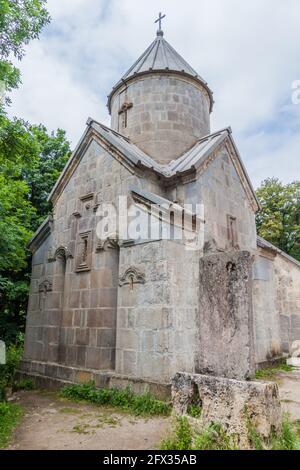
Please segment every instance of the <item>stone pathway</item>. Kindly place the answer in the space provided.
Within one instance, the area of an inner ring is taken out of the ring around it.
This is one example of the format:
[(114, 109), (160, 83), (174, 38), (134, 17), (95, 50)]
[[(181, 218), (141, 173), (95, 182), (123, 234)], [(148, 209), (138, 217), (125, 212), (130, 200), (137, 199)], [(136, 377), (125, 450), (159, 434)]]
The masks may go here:
[(293, 421), (300, 420), (300, 368), (288, 373), (278, 373), (276, 380), (279, 387), (282, 406), (283, 411), (289, 413)]
[(139, 418), (104, 407), (73, 403), (59, 398), (54, 394), (34, 391), (35, 392), (21, 392), (17, 394), (17, 402), (24, 407), (24, 417), (14, 434), (9, 450), (137, 450), (150, 450), (158, 448), (159, 442), (167, 435), (170, 424), (170, 419), (161, 417), (148, 419)]

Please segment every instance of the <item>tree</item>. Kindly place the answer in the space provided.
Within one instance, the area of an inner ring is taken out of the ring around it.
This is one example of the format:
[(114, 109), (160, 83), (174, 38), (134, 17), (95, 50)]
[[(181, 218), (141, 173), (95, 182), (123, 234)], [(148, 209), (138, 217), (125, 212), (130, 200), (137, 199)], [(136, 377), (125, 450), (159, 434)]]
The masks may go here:
[[(45, 7), (46, 0), (0, 0), (0, 79), (6, 91), (10, 91), (18, 86), (20, 82), (20, 72), (11, 62), (10, 57), (13, 56), (19, 60), (23, 58), (25, 50), (24, 46), (28, 44), (30, 40), (38, 38), (41, 30), (50, 20), (49, 15)], [(10, 100), (6, 99), (7, 103)]]
[(300, 261), (300, 181), (296, 181), (286, 185), (282, 184), (277, 178), (270, 178), (265, 180), (257, 191), (257, 194), (261, 204), (262, 208), (261, 212), (257, 216), (257, 224), (258, 234), (279, 248)]
[[(31, 200), (31, 188), (40, 186), (37, 181), (33, 182), (28, 175), (29, 171), (41, 164), (42, 154), (47, 162), (48, 151), (45, 147), (45, 142), (52, 142), (51, 138), (44, 127), (44, 144), (39, 141), (38, 137), (28, 124), (19, 119), (9, 120), (5, 115), (5, 104), (11, 103), (6, 94), (13, 89), (18, 87), (20, 83), (20, 72), (11, 62), (12, 56), (21, 61), (25, 51), (24, 47), (30, 40), (38, 38), (40, 31), (51, 20), (45, 7), (47, 0), (0, 0), (0, 337), (11, 342), (17, 335), (19, 325), (23, 326), (26, 313), (27, 296), (29, 280), (29, 263), (30, 257), (26, 247), (29, 239), (35, 229), (42, 214), (46, 213), (46, 206), (43, 202), (44, 195), (37, 201)], [(49, 177), (49, 185), (56, 177), (56, 167), (60, 169), (59, 157), (53, 167), (53, 178)], [(61, 134), (61, 144), (68, 147), (61, 130), (57, 132)], [(64, 156), (60, 155), (62, 161)]]
[(9, 120), (5, 115), (0, 116), (0, 337), (5, 335), (5, 339), (9, 340), (17, 335), (19, 327), (24, 328), (26, 311), (30, 269), (30, 254), (27, 248), (28, 241), (41, 222), (50, 213), (50, 208), (47, 202), (47, 197), (70, 155), (70, 144), (66, 139), (65, 132), (59, 129), (49, 135), (45, 126), (31, 126), (27, 123), (19, 119)]
[(44, 125), (37, 126), (29, 126), (28, 131), (31, 137), (36, 142), (36, 154), (30, 165), (24, 166), (23, 173), (24, 181), (28, 184), (29, 190), (29, 200), (36, 210), (36, 218), (33, 224), (33, 228), (37, 229), (40, 224), (49, 213), (51, 209), (47, 201), (48, 196), (70, 156), (70, 144), (66, 137), (65, 131), (59, 129), (49, 135)]

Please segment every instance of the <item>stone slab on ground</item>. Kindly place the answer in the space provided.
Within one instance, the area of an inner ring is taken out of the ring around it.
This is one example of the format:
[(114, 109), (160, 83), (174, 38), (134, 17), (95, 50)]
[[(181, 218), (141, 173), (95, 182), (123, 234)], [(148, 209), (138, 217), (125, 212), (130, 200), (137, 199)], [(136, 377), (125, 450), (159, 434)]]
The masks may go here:
[(213, 423), (220, 423), (229, 434), (236, 434), (239, 438), (239, 443), (241, 447), (247, 447), (248, 441), (248, 423), (250, 418), (252, 423), (260, 434), (265, 437), (269, 436), (273, 430), (278, 430), (281, 425), (281, 408), (279, 398), (279, 391), (276, 383), (266, 382), (260, 382), (240, 381), (217, 377), (193, 374), (179, 373), (172, 379), (172, 398), (175, 413), (182, 415), (187, 415), (189, 405), (199, 402), (202, 408), (202, 412), (200, 421), (202, 426), (206, 427)]

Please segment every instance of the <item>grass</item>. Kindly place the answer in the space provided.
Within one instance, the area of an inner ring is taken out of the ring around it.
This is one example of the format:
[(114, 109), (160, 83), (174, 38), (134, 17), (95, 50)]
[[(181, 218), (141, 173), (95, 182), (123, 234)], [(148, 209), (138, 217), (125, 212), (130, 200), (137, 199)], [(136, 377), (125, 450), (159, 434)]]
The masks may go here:
[(192, 429), (191, 425), (186, 417), (178, 417), (175, 430), (171, 437), (163, 441), (160, 446), (161, 450), (169, 451), (170, 450), (203, 450), (238, 450), (236, 443), (236, 436), (226, 434), (221, 425), (217, 423), (213, 423), (208, 427), (201, 431)]
[[(193, 429), (187, 417), (178, 417), (175, 428), (171, 436), (163, 441), (160, 446), (160, 450), (197, 450), (201, 451), (216, 450), (228, 451), (231, 450), (240, 450), (238, 446), (239, 436), (227, 433), (219, 423), (213, 423), (203, 430)], [(287, 415), (285, 415), (282, 424), (282, 428), (280, 432), (271, 434), (270, 439), (264, 439), (258, 432), (249, 420), (248, 429), (249, 449), (254, 450), (267, 450), (265, 451), (276, 450), (287, 451), (300, 449), (300, 421), (292, 423)]]
[(279, 372), (290, 372), (294, 370), (295, 369), (291, 366), (283, 363), (273, 368), (261, 369), (256, 371), (255, 378), (260, 379), (274, 379)]
[(5, 393), (7, 388), (13, 388), (14, 384), (15, 378), (14, 379), (16, 369), (19, 365), (23, 353), (23, 349), (22, 345), (12, 345), (7, 348), (6, 355), (6, 364), (0, 366), (0, 401), (5, 399)]
[(13, 431), (15, 427), (18, 423), (22, 415), (22, 410), (20, 406), (15, 404), (6, 403), (2, 402), (4, 403), (0, 403), (0, 449), (5, 447), (8, 443), (11, 437)]
[(136, 416), (156, 416), (158, 415), (169, 416), (171, 412), (171, 406), (167, 403), (157, 400), (149, 394), (147, 393), (140, 395), (134, 394), (129, 386), (125, 390), (120, 390), (116, 388), (108, 389), (98, 389), (93, 382), (90, 382), (85, 384), (76, 384), (68, 386), (62, 389), (60, 396), (67, 399), (75, 401), (86, 401), (99, 406), (103, 405), (108, 406), (129, 412)]
[(200, 406), (192, 404), (188, 406), (187, 413), (188, 415), (194, 418), (200, 418), (200, 417), (202, 413), (202, 408)]
[(281, 431), (277, 433), (272, 433), (268, 439), (264, 439), (257, 431), (251, 423), (248, 423), (248, 435), (251, 446), (254, 450), (278, 450), (285, 451), (296, 450), (300, 450), (300, 427), (299, 422), (292, 423), (288, 415), (286, 413), (283, 418), (282, 427)]

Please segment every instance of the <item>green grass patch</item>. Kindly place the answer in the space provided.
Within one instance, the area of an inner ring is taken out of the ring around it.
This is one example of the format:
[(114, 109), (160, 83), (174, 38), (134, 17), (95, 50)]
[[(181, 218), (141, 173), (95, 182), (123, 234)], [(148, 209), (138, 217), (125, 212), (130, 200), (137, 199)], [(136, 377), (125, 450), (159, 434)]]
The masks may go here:
[(278, 450), (285, 451), (296, 450), (300, 450), (300, 429), (299, 422), (292, 423), (288, 415), (286, 413), (283, 418), (281, 431), (276, 433), (272, 433), (268, 439), (264, 439), (257, 431), (253, 425), (249, 421), (248, 426), (248, 436), (251, 446), (255, 450)]
[(238, 450), (236, 442), (236, 436), (226, 434), (221, 425), (216, 423), (213, 423), (208, 427), (203, 430), (198, 430), (192, 429), (191, 425), (186, 417), (179, 417), (177, 420), (175, 429), (171, 437), (165, 440), (161, 444), (160, 449), (165, 451), (172, 450), (218, 450)]
[(22, 345), (12, 345), (7, 348), (6, 355), (6, 364), (0, 366), (0, 401), (5, 400), (5, 392), (6, 388), (14, 388), (15, 377), (14, 379), (16, 369), (18, 367), (23, 354), (23, 349)]
[[(205, 429), (197, 428), (193, 428), (187, 417), (177, 417), (175, 428), (170, 437), (161, 442), (160, 449), (168, 451), (171, 450), (197, 450), (201, 451), (218, 450), (228, 451), (233, 450), (240, 450), (238, 444), (239, 440), (239, 436), (234, 434), (228, 434), (221, 425), (217, 423), (213, 423)], [(268, 439), (264, 439), (249, 420), (248, 425), (249, 450), (279, 450), (283, 451), (292, 450), (300, 450), (300, 420), (293, 424), (287, 414), (285, 415), (282, 424), (281, 432), (273, 433)]]
[(14, 381), (13, 386), (13, 390), (16, 391), (29, 391), (34, 390), (35, 386), (34, 385), (33, 380), (32, 380), (28, 378), (24, 378), (17, 381)]
[(138, 395), (133, 393), (130, 386), (123, 390), (120, 390), (116, 388), (108, 389), (98, 389), (93, 382), (91, 382), (84, 384), (76, 384), (67, 386), (60, 391), (60, 396), (67, 399), (75, 401), (86, 401), (99, 406), (103, 405), (108, 406), (132, 413), (137, 416), (153, 416), (158, 415), (169, 416), (171, 412), (171, 406), (167, 403), (157, 400), (148, 393)]
[(200, 406), (192, 404), (188, 406), (187, 413), (188, 415), (194, 418), (200, 418), (202, 413), (202, 408)]
[(7, 403), (2, 402), (4, 403), (0, 403), (0, 448), (4, 448), (8, 443), (11, 437), (13, 431), (15, 427), (18, 423), (21, 418), (22, 414), (22, 409), (19, 405)]
[(278, 373), (283, 372), (290, 372), (294, 370), (295, 369), (291, 366), (286, 364), (281, 364), (273, 368), (261, 369), (256, 371), (255, 377), (258, 379), (271, 379), (275, 378)]

